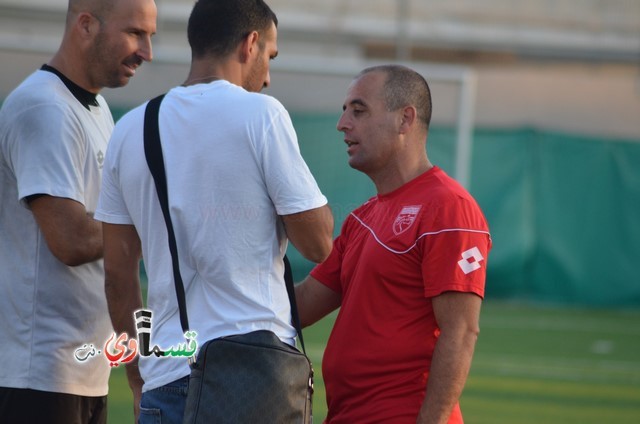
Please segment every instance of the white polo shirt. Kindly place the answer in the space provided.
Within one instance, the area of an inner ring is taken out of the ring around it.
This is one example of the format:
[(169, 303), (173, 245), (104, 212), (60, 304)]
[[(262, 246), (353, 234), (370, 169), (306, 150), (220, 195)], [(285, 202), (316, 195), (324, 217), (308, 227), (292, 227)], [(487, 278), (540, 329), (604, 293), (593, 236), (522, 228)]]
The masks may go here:
[(76, 97), (57, 75), (39, 69), (24, 81), (5, 101), (0, 112), (0, 324), (0, 338), (3, 346), (0, 350), (0, 386), (66, 393), (87, 396), (102, 396), (108, 393), (109, 363), (103, 358), (80, 363), (74, 357), (75, 350), (84, 344), (92, 344), (100, 350), (112, 331), (104, 291), (104, 275), (102, 261), (70, 268), (53, 256), (25, 200), (29, 195), (42, 194), (72, 199), (83, 204), (89, 212), (95, 211), (101, 178), (101, 170), (113, 121), (109, 108), (101, 96), (95, 97), (96, 106), (81, 103), (82, 97)]

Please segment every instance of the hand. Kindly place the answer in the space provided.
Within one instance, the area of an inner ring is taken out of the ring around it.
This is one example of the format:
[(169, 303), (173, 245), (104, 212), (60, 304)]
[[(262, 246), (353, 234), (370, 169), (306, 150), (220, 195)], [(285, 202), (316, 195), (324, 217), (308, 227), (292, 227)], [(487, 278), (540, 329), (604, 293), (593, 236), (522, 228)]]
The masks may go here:
[(128, 382), (133, 395), (133, 404), (135, 423), (137, 423), (139, 418), (140, 412), (140, 403), (141, 401), (142, 389), (144, 382), (140, 375), (138, 367), (138, 358), (132, 362), (126, 365), (126, 369)]
[(138, 423), (140, 412), (141, 390), (141, 386), (140, 389), (136, 390), (133, 391), (133, 395), (134, 423)]

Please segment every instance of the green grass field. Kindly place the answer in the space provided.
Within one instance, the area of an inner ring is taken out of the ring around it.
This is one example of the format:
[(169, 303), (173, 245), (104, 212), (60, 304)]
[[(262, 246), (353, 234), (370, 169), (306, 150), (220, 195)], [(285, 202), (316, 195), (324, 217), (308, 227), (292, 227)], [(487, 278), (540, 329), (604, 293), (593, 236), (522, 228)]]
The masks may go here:
[[(481, 318), (481, 331), (471, 372), (461, 403), (466, 424), (569, 424), (640, 423), (640, 311), (622, 311), (545, 307), (485, 301)], [(316, 372), (314, 404), (314, 421), (320, 424), (327, 413), (320, 367), (322, 354), (334, 317), (330, 316), (305, 331), (305, 341)], [(109, 400), (109, 424), (133, 423), (130, 393), (123, 370), (117, 369), (112, 372)]]

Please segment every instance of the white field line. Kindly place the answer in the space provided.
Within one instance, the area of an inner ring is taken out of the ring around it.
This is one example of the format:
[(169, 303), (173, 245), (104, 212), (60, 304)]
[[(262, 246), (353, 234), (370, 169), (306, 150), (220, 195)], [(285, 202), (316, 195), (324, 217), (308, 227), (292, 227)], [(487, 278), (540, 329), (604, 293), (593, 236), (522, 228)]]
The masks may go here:
[(580, 381), (618, 382), (622, 381), (634, 384), (640, 383), (640, 362), (607, 360), (571, 359), (562, 359), (550, 357), (534, 357), (526, 355), (497, 355), (485, 354), (476, 356), (473, 361), (472, 369), (479, 371), (490, 371), (498, 375), (513, 376), (522, 376), (557, 380)]
[[(606, 320), (601, 321), (597, 321), (590, 319), (584, 319), (560, 317), (561, 318), (541, 317), (532, 319), (507, 317), (503, 318), (492, 317), (480, 318), (480, 328), (511, 329), (550, 331), (569, 331), (574, 332), (597, 333), (616, 334), (640, 337), (640, 326), (634, 325), (621, 326), (619, 321), (615, 322)], [(634, 322), (633, 318), (629, 318), (629, 323)]]

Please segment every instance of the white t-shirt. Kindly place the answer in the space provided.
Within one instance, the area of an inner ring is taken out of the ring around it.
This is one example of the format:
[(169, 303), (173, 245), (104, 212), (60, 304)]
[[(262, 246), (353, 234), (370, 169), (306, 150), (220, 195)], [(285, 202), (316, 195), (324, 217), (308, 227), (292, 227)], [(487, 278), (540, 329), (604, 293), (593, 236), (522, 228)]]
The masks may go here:
[[(177, 241), (182, 276), (185, 286), (190, 327), (198, 333), (197, 340), (200, 345), (211, 338), (263, 329), (271, 330), (283, 340), (292, 343), (296, 332), (290, 324), (290, 308), (283, 277), (283, 256), (288, 242), (280, 216), (314, 209), (327, 203), (300, 154), (296, 136), (288, 114), (282, 105), (272, 97), (247, 91), (226, 81), (217, 81), (213, 83), (174, 88), (165, 97), (160, 108), (159, 126), (168, 184), (169, 203)], [(141, 239), (145, 266), (149, 280), (147, 307), (153, 311), (151, 345), (166, 348), (185, 342), (180, 324), (166, 229), (153, 181), (145, 159), (143, 143), (143, 121), (146, 104), (128, 112), (117, 124), (106, 157), (103, 183), (96, 218), (113, 224), (134, 224)], [(186, 360), (177, 358), (159, 358), (152, 356), (140, 360), (140, 370), (145, 383), (144, 392), (190, 374)]]
[(31, 389), (87, 396), (105, 396), (108, 390), (109, 365), (105, 359), (77, 362), (73, 353), (79, 347), (89, 343), (101, 350), (112, 330), (105, 299), (103, 263), (99, 261), (75, 267), (68, 267), (53, 256), (25, 200), (30, 195), (43, 194), (75, 200), (83, 204), (89, 212), (95, 211), (101, 180), (101, 170), (109, 136), (114, 124), (109, 108), (101, 96), (97, 96), (99, 107), (84, 106), (58, 77), (50, 72), (39, 70), (27, 78), (6, 100), (0, 112), (0, 324), (0, 338), (3, 346), (0, 350), (0, 386)]

